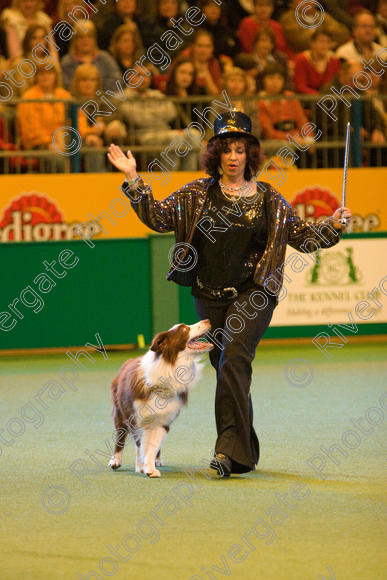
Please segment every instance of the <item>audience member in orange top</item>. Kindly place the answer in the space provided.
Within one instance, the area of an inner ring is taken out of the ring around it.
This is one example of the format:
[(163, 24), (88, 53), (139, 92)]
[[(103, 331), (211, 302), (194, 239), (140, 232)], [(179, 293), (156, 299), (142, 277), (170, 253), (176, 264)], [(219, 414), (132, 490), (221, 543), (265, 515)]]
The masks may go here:
[[(33, 86), (23, 94), (22, 100), (28, 100), (37, 99), (42, 101), (22, 103), (18, 104), (17, 119), (22, 147), (26, 149), (46, 149), (56, 153), (60, 143), (60, 139), (55, 139), (56, 149), (53, 145), (53, 138), (56, 131), (71, 124), (66, 115), (66, 104), (61, 102), (49, 102), (53, 99), (60, 99), (67, 100), (71, 99), (70, 93), (58, 86), (57, 70), (53, 67), (48, 70), (42, 65), (38, 65), (36, 72)], [(58, 153), (54, 156), (43, 160), (40, 169), (46, 172), (64, 171), (66, 158)]]
[(122, 73), (124, 73), (128, 68), (132, 68), (136, 61), (140, 58), (143, 53), (143, 49), (140, 37), (136, 31), (132, 29), (131, 25), (124, 24), (118, 27), (115, 31), (111, 40), (109, 51), (116, 61)]
[[(259, 117), (262, 128), (264, 139), (281, 139), (285, 140), (287, 134), (294, 135), (300, 132), (301, 128), (308, 122), (307, 118), (301, 104), (298, 99), (287, 100), (280, 97), (283, 96), (290, 96), (294, 93), (284, 90), (285, 82), (285, 78), (283, 70), (281, 66), (275, 64), (267, 67), (267, 69), (262, 73), (264, 90), (259, 95)], [(279, 97), (274, 100), (265, 99), (265, 97)], [(302, 139), (297, 140), (302, 143)]]
[(330, 50), (332, 46), (332, 37), (329, 31), (319, 26), (314, 32), (310, 41), (310, 48), (297, 56), (295, 63), (295, 70), (294, 81), (296, 92), (306, 94), (316, 94), (328, 83), (333, 80), (339, 69), (339, 61)]
[(195, 32), (192, 38), (193, 40), (191, 46), (184, 50), (182, 55), (191, 57), (195, 68), (195, 94), (202, 94), (215, 95), (220, 92), (221, 74), (221, 69), (219, 61), (214, 56), (214, 41), (211, 33), (204, 29), (199, 28)]
[(48, 34), (52, 27), (52, 21), (50, 17), (42, 11), (43, 3), (39, 0), (13, 0), (11, 7), (4, 10), (1, 15), (1, 24), (5, 29), (7, 36), (8, 53), (10, 58), (16, 58), (22, 54), (22, 44), (27, 28), (34, 24), (38, 24), (42, 26), (46, 29)]
[(24, 148), (52, 148), (52, 141), (53, 135), (57, 129), (66, 125), (66, 113), (65, 104), (58, 102), (54, 103), (47, 101), (50, 99), (71, 99), (70, 93), (58, 86), (58, 81), (57, 72), (54, 67), (48, 70), (42, 65), (38, 65), (34, 79), (34, 83), (32, 87), (23, 94), (23, 100), (40, 99), (44, 102), (21, 103), (18, 107), (18, 119), (21, 141)]
[(293, 56), (288, 46), (282, 25), (271, 18), (274, 8), (274, 0), (254, 0), (255, 10), (255, 14), (241, 20), (238, 30), (238, 35), (242, 50), (249, 53), (252, 52), (255, 38), (257, 33), (263, 25), (273, 30), (275, 37), (275, 43), (276, 49), (285, 53), (291, 58)]

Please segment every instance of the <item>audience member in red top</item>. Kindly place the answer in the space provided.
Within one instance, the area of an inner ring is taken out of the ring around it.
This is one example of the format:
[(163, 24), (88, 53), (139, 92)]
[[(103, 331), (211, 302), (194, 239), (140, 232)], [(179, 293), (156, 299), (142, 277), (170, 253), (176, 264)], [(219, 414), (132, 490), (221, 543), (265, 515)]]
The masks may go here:
[(252, 53), (255, 38), (257, 33), (263, 25), (273, 30), (275, 37), (275, 43), (276, 49), (285, 53), (290, 57), (293, 56), (288, 46), (282, 25), (278, 22), (270, 18), (274, 9), (274, 0), (255, 0), (255, 15), (243, 19), (240, 23), (238, 31), (239, 40), (243, 51), (248, 53)]
[(215, 95), (220, 92), (221, 76), (221, 69), (219, 61), (214, 56), (214, 41), (211, 33), (204, 29), (198, 28), (193, 35), (193, 41), (190, 47), (184, 50), (182, 55), (191, 57), (195, 68), (195, 94), (202, 94)]
[[(290, 96), (294, 93), (284, 90), (285, 82), (285, 78), (283, 70), (281, 66), (276, 63), (267, 67), (263, 74), (263, 83), (264, 89), (259, 95), (259, 119), (262, 127), (264, 139), (274, 139), (285, 140), (287, 134), (292, 135), (299, 134), (301, 129), (308, 121), (301, 104), (298, 99), (282, 99), (281, 96)], [(279, 97), (275, 100), (264, 98), (266, 97)], [(302, 139), (298, 141), (302, 143)]]
[(316, 94), (328, 83), (334, 78), (339, 69), (339, 61), (330, 50), (332, 46), (332, 37), (329, 31), (320, 26), (315, 31), (311, 37), (310, 48), (297, 56), (295, 63), (295, 70), (294, 81), (296, 92), (306, 94)]

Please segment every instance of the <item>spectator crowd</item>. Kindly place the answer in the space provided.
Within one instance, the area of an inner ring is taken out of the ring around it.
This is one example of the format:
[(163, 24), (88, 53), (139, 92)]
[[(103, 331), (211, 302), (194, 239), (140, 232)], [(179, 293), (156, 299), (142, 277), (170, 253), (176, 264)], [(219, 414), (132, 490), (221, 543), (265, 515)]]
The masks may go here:
[[(283, 141), (288, 133), (295, 136), (308, 121), (325, 130), (325, 140), (342, 141), (346, 120), (360, 119), (360, 137), (369, 147), (363, 150), (363, 165), (385, 164), (387, 125), (386, 75), (387, 59), (387, 0), (320, 0), (318, 5), (324, 8), (320, 25), (314, 29), (300, 24), (298, 6), (305, 0), (193, 0), (51, 0), (0, 0), (0, 149), (18, 151), (18, 171), (24, 171), (19, 150), (53, 151), (52, 136), (58, 129), (72, 123), (66, 101), (82, 104), (92, 101), (98, 104), (97, 124), (90, 121), (79, 107), (77, 115), (77, 127), (87, 151), (83, 153), (82, 170), (103, 172), (106, 168), (103, 148), (112, 141), (125, 145), (162, 150), (182, 133), (191, 121), (198, 120), (195, 111), (208, 105), (225, 90), (234, 107), (247, 113), (252, 119), (254, 133), (266, 143)], [(170, 154), (174, 169), (193, 170), (198, 169), (199, 149), (194, 149), (183, 158)], [(333, 92), (336, 96), (338, 123), (316, 105), (318, 99)], [(64, 170), (64, 159), (44, 164), (44, 171)], [(193, 7), (197, 7), (194, 27), (182, 18)], [(136, 71), (137, 84), (125, 82), (129, 71)], [(318, 167), (330, 164), (329, 156), (317, 159)], [(347, 106), (344, 101), (352, 96), (357, 106)], [(158, 51), (159, 62), (148, 56)], [(383, 152), (383, 156), (372, 152), (372, 146)], [(357, 93), (369, 98), (358, 100)], [(5, 91), (12, 89), (12, 99)], [(314, 2), (313, 11), (320, 10)]]

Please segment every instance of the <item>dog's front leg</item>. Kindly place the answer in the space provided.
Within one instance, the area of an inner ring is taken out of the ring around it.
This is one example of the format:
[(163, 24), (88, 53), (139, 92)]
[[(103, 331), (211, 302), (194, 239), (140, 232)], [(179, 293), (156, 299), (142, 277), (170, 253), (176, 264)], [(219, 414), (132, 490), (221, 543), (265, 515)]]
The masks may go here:
[(162, 444), (168, 430), (168, 428), (161, 426), (157, 426), (151, 430), (147, 429), (144, 429), (141, 439), (141, 455), (143, 459), (144, 473), (149, 477), (161, 477), (160, 471), (156, 469), (155, 462), (156, 455)]
[(136, 441), (136, 465), (135, 469), (136, 473), (144, 473), (143, 458), (141, 454), (140, 440)]

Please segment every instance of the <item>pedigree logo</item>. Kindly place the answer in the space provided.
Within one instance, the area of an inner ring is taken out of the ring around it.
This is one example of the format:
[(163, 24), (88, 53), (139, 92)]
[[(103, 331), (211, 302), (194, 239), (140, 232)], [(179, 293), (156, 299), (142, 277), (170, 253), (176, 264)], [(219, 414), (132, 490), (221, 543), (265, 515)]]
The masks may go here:
[[(297, 193), (291, 203), (298, 216), (308, 222), (324, 219), (329, 216), (331, 216), (340, 205), (336, 195), (327, 188), (323, 188), (317, 185), (305, 187), (302, 191)], [(382, 229), (381, 225), (380, 216), (376, 213), (370, 213), (363, 215), (357, 213), (353, 213), (350, 226), (350, 230), (354, 232), (367, 232)], [(347, 207), (350, 207), (350, 201), (347, 200)]]
[(291, 203), (297, 214), (300, 218), (309, 221), (313, 221), (326, 218), (327, 216), (331, 216), (339, 206), (339, 203), (336, 197), (330, 190), (322, 188), (318, 186), (310, 186), (297, 193)]
[(66, 222), (63, 213), (57, 206), (55, 202), (46, 195), (33, 192), (21, 196), (11, 201), (9, 205), (5, 208), (0, 219), (0, 238), (1, 242), (17, 242), (70, 240), (75, 239), (74, 228), (78, 226), (80, 222)]

